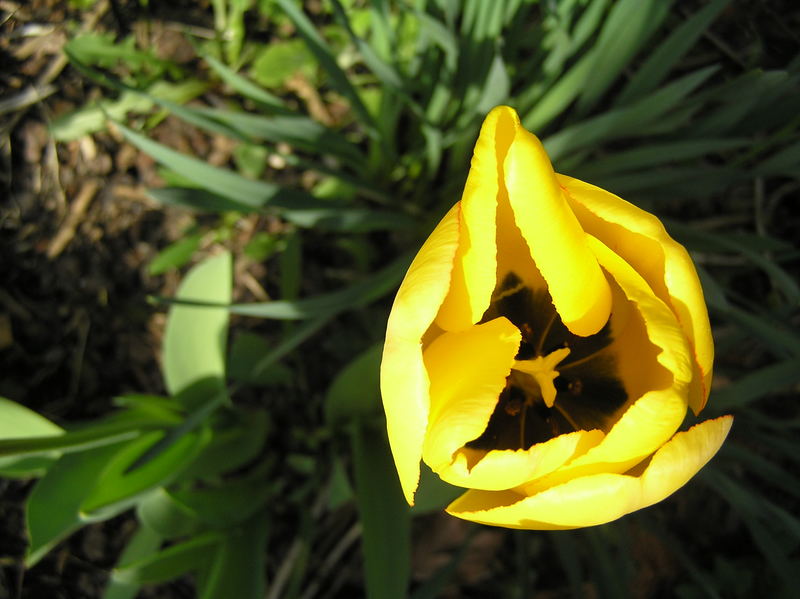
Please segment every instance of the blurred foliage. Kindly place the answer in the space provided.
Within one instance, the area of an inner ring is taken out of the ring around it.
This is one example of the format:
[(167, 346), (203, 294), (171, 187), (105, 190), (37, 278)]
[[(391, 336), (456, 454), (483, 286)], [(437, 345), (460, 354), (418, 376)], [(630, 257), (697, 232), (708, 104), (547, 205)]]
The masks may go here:
[[(589, 181), (663, 216), (671, 233), (695, 254), (714, 322), (717, 347), (716, 383), (706, 412), (737, 415), (731, 439), (694, 483), (667, 503), (594, 530), (518, 535), (495, 571), (490, 596), (523, 597), (525, 588), (553, 589), (567, 596), (790, 597), (800, 581), (800, 540), (798, 459), (800, 351), (797, 225), (789, 197), (800, 188), (800, 59), (768, 71), (759, 67), (759, 53), (732, 61), (723, 50), (708, 51), (709, 29), (725, 12), (748, 10), (728, 0), (683, 5), (662, 0), (463, 0), (333, 0), (305, 5), (291, 0), (213, 0), (215, 36), (192, 39), (198, 63), (189, 70), (136, 45), (133, 39), (95, 33), (74, 38), (65, 49), (73, 66), (108, 90), (108, 96), (52, 123), (55, 140), (74, 139), (109, 127), (159, 162), (169, 186), (148, 192), (156, 200), (206, 214), (149, 264), (154, 275), (195, 262), (170, 305), (162, 352), (166, 397), (145, 394), (117, 397), (118, 410), (97, 421), (61, 428), (10, 400), (0, 402), (0, 475), (40, 478), (27, 502), (30, 566), (77, 528), (134, 509), (139, 526), (111, 575), (106, 599), (134, 598), (140, 587), (193, 573), (199, 597), (331, 597), (359, 593), (335, 566), (357, 538), (363, 539), (365, 593), (371, 598), (436, 597), (450, 581), (467, 545), (427, 581), (410, 580), (411, 516), (440, 510), (454, 490), (425, 473), (418, 506), (410, 511), (401, 498), (384, 433), (376, 378), (388, 296), (398, 286), (413, 250), (460, 195), (480, 122), (490, 107), (510, 103), (542, 139), (558, 171)], [(169, 114), (212, 136), (226, 136), (237, 144), (231, 169), (212, 165), (157, 142), (147, 133)], [(276, 301), (233, 304), (234, 263), (246, 259), (276, 264)], [(239, 217), (257, 213), (273, 225), (233, 256), (224, 250)], [(276, 320), (270, 336), (240, 330), (227, 342), (231, 314)], [(356, 509), (359, 521), (347, 530), (327, 516)]]

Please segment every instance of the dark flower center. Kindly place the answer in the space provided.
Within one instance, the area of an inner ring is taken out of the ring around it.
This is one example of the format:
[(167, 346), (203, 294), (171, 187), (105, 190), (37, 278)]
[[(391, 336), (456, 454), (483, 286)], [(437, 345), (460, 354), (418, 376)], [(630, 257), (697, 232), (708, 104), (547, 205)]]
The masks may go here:
[(616, 373), (614, 357), (608, 349), (613, 340), (609, 322), (595, 335), (583, 337), (572, 334), (562, 322), (547, 291), (527, 288), (517, 275), (511, 271), (496, 288), (490, 305), (481, 322), (485, 322), (504, 316), (520, 329), (522, 337), (515, 363), (484, 433), (466, 444), (468, 448), (488, 450), (497, 449), (524, 449), (559, 435), (579, 430), (609, 429), (614, 416), (627, 399), (627, 394)]

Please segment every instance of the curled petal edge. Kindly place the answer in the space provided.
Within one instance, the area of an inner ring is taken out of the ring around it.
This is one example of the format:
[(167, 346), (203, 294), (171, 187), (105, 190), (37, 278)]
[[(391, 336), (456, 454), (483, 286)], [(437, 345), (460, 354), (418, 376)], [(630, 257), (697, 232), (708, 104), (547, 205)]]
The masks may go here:
[(529, 497), (525, 497), (513, 492), (469, 491), (449, 505), (446, 511), (456, 517), (480, 523), (512, 528), (549, 530), (577, 528), (602, 524), (615, 520), (628, 513), (647, 507), (664, 499), (685, 485), (717, 452), (727, 436), (733, 421), (732, 416), (723, 416), (697, 425), (685, 432), (678, 433), (655, 453), (640, 475), (600, 473), (574, 479)]
[(460, 205), (456, 204), (439, 223), (422, 247), (412, 263), (397, 293), (389, 318), (381, 366), (380, 382), (389, 440), (404, 495), (408, 503), (412, 505), (420, 474), (420, 463), (429, 407), (429, 382), (422, 355), (422, 338), (432, 322), (448, 290), (454, 258), (459, 240)]

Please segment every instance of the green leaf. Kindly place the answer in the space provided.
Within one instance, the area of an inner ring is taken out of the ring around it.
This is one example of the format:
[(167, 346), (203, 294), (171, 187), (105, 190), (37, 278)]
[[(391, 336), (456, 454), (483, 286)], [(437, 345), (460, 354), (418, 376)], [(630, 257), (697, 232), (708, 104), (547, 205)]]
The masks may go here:
[[(118, 568), (156, 553), (162, 542), (162, 537), (146, 526), (139, 526), (129, 541), (118, 560), (116, 568)], [(126, 583), (117, 581), (112, 578), (109, 583), (101, 599), (136, 599), (141, 585), (134, 583)]]
[(268, 386), (289, 384), (293, 376), (292, 370), (279, 362), (274, 363), (256, 376), (256, 367), (262, 358), (270, 352), (271, 348), (267, 341), (261, 336), (246, 331), (239, 334), (234, 340), (229, 353), (228, 368), (228, 375), (233, 380), (250, 384)]
[(511, 81), (505, 64), (499, 51), (493, 59), (486, 81), (483, 87), (483, 91), (475, 107), (475, 111), (481, 114), (487, 113), (494, 107), (498, 105), (507, 103), (511, 88)]
[(257, 51), (250, 69), (250, 76), (260, 85), (270, 88), (276, 88), (281, 86), (296, 73), (300, 72), (308, 79), (313, 81), (315, 77), (316, 67), (314, 56), (308, 49), (303, 40), (299, 39), (289, 39), (287, 40), (274, 40)]
[(235, 72), (223, 63), (209, 54), (205, 53), (201, 55), (211, 68), (219, 75), (222, 80), (233, 88), (237, 92), (243, 96), (257, 103), (261, 108), (271, 111), (284, 113), (289, 112), (284, 103), (281, 99), (265, 90), (244, 77)]
[(670, 71), (680, 60), (689, 49), (693, 46), (714, 20), (729, 4), (731, 0), (713, 0), (675, 29), (646, 60), (615, 100), (615, 105), (621, 106), (629, 103), (656, 89), (661, 82), (669, 75)]
[(799, 176), (797, 167), (800, 162), (800, 142), (796, 142), (777, 152), (763, 161), (755, 167), (755, 171), (761, 174), (768, 175), (782, 175), (796, 178)]
[(679, 78), (655, 92), (627, 107), (612, 110), (568, 127), (553, 135), (546, 138), (543, 143), (553, 161), (577, 149), (613, 139), (641, 135), (643, 127), (650, 123), (656, 122), (681, 102), (681, 100), (709, 78), (719, 67), (710, 65)]
[(375, 131), (374, 123), (372, 119), (346, 74), (338, 65), (334, 56), (324, 39), (320, 35), (313, 24), (302, 11), (301, 6), (290, 0), (275, 0), (297, 28), (297, 32), (305, 41), (309, 49), (314, 55), (330, 78), (332, 86), (348, 100), (353, 110), (366, 128), (370, 131)]
[(180, 268), (190, 261), (192, 257), (199, 247), (204, 233), (196, 233), (179, 240), (171, 244), (161, 251), (148, 265), (148, 272), (152, 275), (158, 275), (174, 268)]
[(226, 110), (214, 108), (191, 108), (194, 113), (213, 120), (233, 129), (249, 139), (264, 140), (276, 143), (283, 142), (293, 147), (316, 155), (325, 154), (335, 157), (357, 171), (365, 167), (365, 157), (358, 147), (339, 133), (306, 116), (298, 115), (288, 115), (266, 116), (238, 111)]
[(96, 483), (107, 464), (122, 447), (121, 443), (93, 448), (79, 453), (65, 454), (54, 464), (48, 470), (44, 477), (37, 482), (26, 503), (26, 522), (30, 543), (25, 561), (27, 567), (32, 567), (57, 543), (82, 525), (93, 520), (90, 516), (81, 513), (80, 505)]
[(441, 480), (439, 476), (431, 471), (429, 467), (423, 463), (421, 466), (421, 471), (419, 485), (414, 497), (414, 505), (411, 509), (412, 514), (416, 516), (443, 510), (448, 505), (459, 496), (465, 492), (465, 489), (451, 485)]
[(638, 146), (633, 149), (594, 158), (576, 169), (575, 176), (584, 180), (592, 180), (597, 176), (636, 170), (683, 161), (738, 148), (751, 144), (752, 140), (744, 138), (730, 138), (728, 139), (706, 139), (671, 141)]
[(125, 410), (59, 435), (27, 437), (0, 440), (0, 456), (15, 455), (35, 455), (57, 450), (63, 453), (81, 451), (92, 448), (115, 443), (137, 437), (143, 431), (163, 428), (173, 425), (181, 420), (178, 415), (156, 414), (143, 410)]
[(165, 485), (175, 479), (193, 460), (208, 441), (209, 434), (198, 433), (185, 435), (176, 441), (159, 455), (133, 471), (129, 469), (142, 454), (162, 437), (163, 433), (153, 432), (126, 443), (108, 463), (91, 490), (85, 497), (80, 506), (81, 512), (86, 514), (111, 512), (118, 513), (120, 505), (129, 506), (144, 493), (154, 488)]
[(663, 0), (619, 0), (612, 4), (611, 10), (598, 39), (587, 56), (592, 56), (591, 76), (584, 82), (578, 99), (577, 112), (585, 114), (596, 105), (603, 95), (630, 63), (632, 58), (668, 15), (671, 2)]
[(357, 308), (376, 300), (395, 288), (407, 269), (410, 262), (410, 256), (402, 256), (396, 261), (362, 281), (340, 290), (310, 298), (291, 301), (281, 300), (260, 303), (234, 304), (228, 308), (232, 313), (257, 317), (287, 320), (311, 318), (327, 313), (337, 313), (348, 309)]
[(155, 189), (148, 189), (146, 194), (159, 203), (169, 205), (184, 206), (200, 212), (236, 212), (249, 213), (257, 210), (251, 206), (210, 192), (203, 189), (192, 187), (167, 187)]
[(800, 381), (800, 357), (794, 357), (750, 372), (721, 389), (713, 391), (709, 407), (718, 413), (741, 409), (754, 401), (793, 386)]
[[(37, 413), (13, 401), (0, 397), (0, 439), (8, 439), (52, 436), (62, 434), (63, 429)], [(39, 475), (58, 458), (59, 454), (55, 451), (35, 457), (0, 457), (0, 476), (13, 477), (26, 477)]]
[(230, 479), (219, 485), (190, 489), (179, 489), (170, 492), (170, 497), (175, 504), (190, 514), (195, 520), (213, 528), (225, 530), (243, 523), (261, 510), (268, 499), (274, 494), (273, 487), (264, 478), (262, 471), (255, 476), (237, 479)]
[(270, 434), (270, 423), (267, 413), (262, 410), (233, 411), (225, 409), (217, 411), (214, 415), (213, 437), (192, 464), (181, 474), (180, 482), (190, 481), (196, 478), (210, 479), (243, 466), (259, 455)]
[(345, 425), (360, 420), (364, 421), (369, 420), (382, 413), (380, 397), (379, 375), (382, 352), (382, 344), (376, 344), (366, 350), (353, 360), (339, 373), (330, 386), (326, 395), (324, 404), (325, 418), (329, 426), (335, 427)]
[(67, 142), (103, 130), (109, 117), (118, 120), (124, 119), (128, 113), (144, 113), (152, 109), (152, 102), (136, 92), (126, 91), (116, 99), (107, 99), (94, 104), (87, 104), (75, 110), (62, 115), (52, 121), (50, 128), (51, 134), (56, 141)]
[(218, 546), (224, 539), (224, 535), (217, 532), (209, 532), (178, 544), (169, 547), (158, 552), (115, 569), (112, 574), (113, 581), (131, 584), (150, 584), (163, 582), (193, 571), (206, 568), (213, 558)]
[(366, 590), (367, 599), (402, 599), (406, 597), (410, 573), (410, 511), (404, 500), (384, 430), (379, 432), (357, 424), (352, 431), (352, 442), (356, 489), (356, 499), (363, 531), (362, 535)]
[[(220, 387), (224, 387), (228, 320), (228, 314), (225, 309), (175, 304), (169, 310), (163, 345), (163, 367), (166, 386), (170, 393), (175, 394), (199, 380), (209, 378), (217, 380)], [(230, 303), (232, 291), (232, 263), (230, 254), (226, 252), (210, 258), (193, 268), (182, 282), (176, 295), (177, 299), (224, 304)]]
[(220, 544), (198, 590), (199, 599), (262, 599), (265, 595), (264, 563), (266, 558), (266, 549), (269, 532), (269, 523), (266, 512), (262, 512), (252, 517), (250, 521), (240, 527), (230, 530)]
[(167, 539), (185, 536), (195, 533), (200, 529), (198, 520), (193, 512), (174, 499), (164, 487), (155, 489), (149, 493), (137, 504), (136, 513), (139, 520), (146, 529), (156, 532), (158, 536)]
[(279, 207), (288, 207), (296, 204), (300, 205), (309, 198), (308, 194), (288, 189), (276, 184), (247, 179), (230, 170), (209, 165), (205, 162), (176, 151), (150, 139), (130, 129), (116, 121), (115, 125), (129, 142), (154, 158), (158, 162), (208, 190), (232, 201), (241, 206), (246, 206), (252, 210), (270, 203)]

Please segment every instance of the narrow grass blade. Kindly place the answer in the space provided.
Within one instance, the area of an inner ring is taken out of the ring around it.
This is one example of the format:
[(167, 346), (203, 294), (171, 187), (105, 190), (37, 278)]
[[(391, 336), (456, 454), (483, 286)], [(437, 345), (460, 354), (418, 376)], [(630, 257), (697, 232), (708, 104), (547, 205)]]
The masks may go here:
[(356, 488), (356, 500), (363, 529), (362, 535), (366, 589), (367, 599), (406, 599), (410, 572), (410, 513), (402, 494), (385, 434), (357, 424), (353, 429), (352, 442)]
[(731, 0), (714, 0), (705, 6), (672, 32), (647, 59), (615, 99), (615, 106), (622, 106), (630, 103), (655, 90), (662, 81), (669, 75), (670, 71), (696, 42), (708, 27), (727, 6)]
[(349, 309), (365, 305), (384, 295), (393, 289), (402, 277), (411, 259), (407, 254), (365, 280), (343, 289), (311, 298), (290, 301), (280, 300), (269, 302), (231, 305), (229, 309), (232, 313), (256, 317), (289, 320), (311, 318), (328, 313), (334, 314)]
[(548, 137), (543, 142), (550, 156), (553, 161), (580, 148), (619, 138), (640, 135), (642, 127), (661, 118), (710, 77), (719, 67), (709, 66), (693, 72), (676, 80), (644, 98), (627, 107), (616, 109), (568, 127), (558, 133)]
[(373, 120), (355, 89), (352, 85), (347, 75), (339, 66), (333, 54), (325, 41), (320, 35), (313, 24), (303, 12), (301, 6), (290, 0), (274, 0), (297, 27), (298, 33), (306, 42), (310, 51), (315, 55), (321, 66), (331, 79), (331, 83), (350, 103), (353, 110), (369, 133), (374, 134), (376, 128)]
[(120, 123), (114, 123), (130, 143), (151, 156), (160, 163), (201, 186), (223, 197), (254, 209), (270, 203), (286, 206), (307, 201), (308, 194), (288, 189), (276, 184), (247, 179), (229, 170), (212, 166), (200, 160), (183, 154), (150, 139), (128, 128)]

